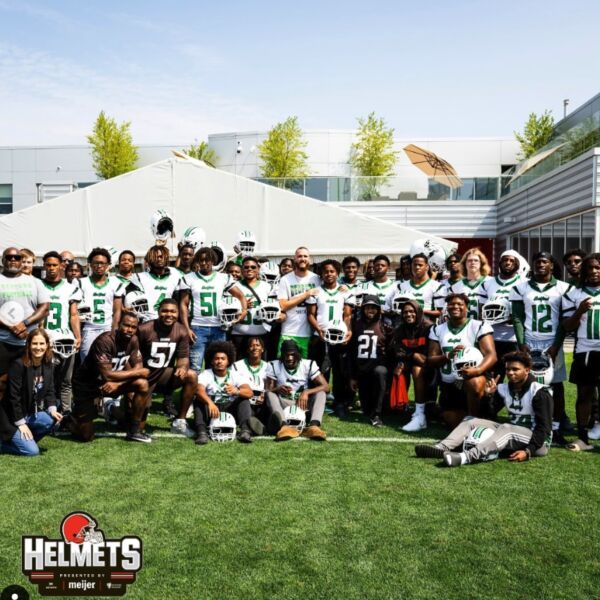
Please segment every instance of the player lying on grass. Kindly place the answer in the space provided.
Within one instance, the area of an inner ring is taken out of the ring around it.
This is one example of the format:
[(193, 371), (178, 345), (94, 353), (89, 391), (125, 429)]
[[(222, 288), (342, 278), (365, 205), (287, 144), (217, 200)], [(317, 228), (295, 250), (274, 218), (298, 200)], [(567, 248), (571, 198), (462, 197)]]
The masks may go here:
[[(549, 388), (537, 382), (531, 374), (531, 357), (523, 352), (518, 351), (507, 354), (504, 358), (508, 383), (498, 384), (499, 377), (486, 383), (486, 412), (491, 416), (496, 415), (502, 407), (506, 407), (510, 417), (510, 423), (500, 423), (486, 419), (467, 417), (444, 439), (434, 445), (415, 445), (416, 456), (422, 458), (441, 458), (448, 467), (455, 467), (470, 463), (493, 460), (504, 450), (512, 451), (508, 459), (517, 462), (525, 461), (532, 457), (545, 456), (548, 452), (552, 437), (552, 423), (553, 401)], [(461, 447), (463, 452), (456, 452)]]

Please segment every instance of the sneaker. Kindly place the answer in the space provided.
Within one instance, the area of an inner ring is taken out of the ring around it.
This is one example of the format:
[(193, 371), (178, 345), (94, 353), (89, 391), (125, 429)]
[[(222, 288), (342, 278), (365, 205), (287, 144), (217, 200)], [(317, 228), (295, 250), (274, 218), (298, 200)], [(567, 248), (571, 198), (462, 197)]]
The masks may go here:
[(568, 443), (563, 434), (561, 430), (556, 430), (552, 432), (552, 442), (557, 445), (563, 447), (567, 445)]
[(371, 425), (374, 427), (379, 428), (383, 427), (383, 422), (379, 416), (373, 416), (375, 417), (371, 418)]
[(252, 433), (257, 436), (261, 436), (264, 434), (265, 428), (263, 424), (257, 417), (251, 416), (248, 422), (249, 427)]
[(148, 435), (141, 431), (133, 433), (129, 432), (126, 436), (125, 440), (129, 441), (145, 443), (152, 443), (152, 438)]
[(172, 398), (164, 398), (162, 406), (162, 410), (164, 415), (170, 418), (176, 418), (178, 413), (173, 401)]
[(588, 432), (588, 438), (594, 440), (600, 440), (600, 423), (596, 423), (593, 428), (591, 428)]
[(270, 415), (268, 423), (267, 428), (268, 433), (274, 435), (278, 433), (281, 430), (283, 422), (283, 418), (281, 414), (275, 412)]
[(560, 422), (560, 430), (564, 433), (569, 434), (573, 434), (576, 432), (576, 428), (574, 426), (571, 422), (568, 416), (565, 415), (561, 421)]
[(209, 441), (209, 437), (206, 428), (203, 428), (199, 429), (197, 434), (195, 438), (195, 444), (198, 445), (206, 445)]
[(298, 437), (300, 433), (297, 428), (289, 426), (282, 426), (276, 435), (276, 441), (284, 441)]
[(420, 431), (427, 428), (427, 423), (426, 418), (424, 413), (414, 413), (411, 419), (411, 421), (402, 427), (402, 431), (407, 432), (415, 432)]
[(316, 441), (325, 441), (327, 436), (325, 432), (317, 425), (312, 425), (303, 430), (302, 436)]
[(238, 438), (239, 442), (244, 443), (250, 443), (252, 442), (252, 438), (251, 433), (249, 429), (243, 429), (240, 434)]
[(443, 461), (447, 467), (458, 467), (462, 465), (461, 453), (453, 452), (445, 451), (447, 452), (443, 452)]
[(183, 435), (190, 438), (196, 436), (193, 430), (189, 428), (185, 419), (175, 419), (172, 423), (171, 429), (171, 433), (176, 434)]
[(343, 404), (339, 404), (334, 407), (334, 411), (337, 417), (341, 419), (349, 418), (347, 417), (349, 416), (348, 409)]
[(113, 419), (111, 414), (113, 407), (116, 407), (120, 406), (120, 400), (108, 397), (104, 399), (102, 410), (102, 416), (107, 424), (112, 425), (117, 425), (118, 421), (115, 419)]
[(430, 458), (443, 459), (444, 454), (444, 450), (432, 445), (421, 444), (415, 446), (415, 453), (418, 458)]

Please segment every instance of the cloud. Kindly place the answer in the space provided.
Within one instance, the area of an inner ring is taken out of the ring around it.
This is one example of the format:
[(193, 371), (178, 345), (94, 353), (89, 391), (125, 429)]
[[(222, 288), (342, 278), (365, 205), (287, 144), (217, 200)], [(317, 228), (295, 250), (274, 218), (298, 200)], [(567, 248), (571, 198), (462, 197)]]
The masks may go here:
[(13, 2), (6, 0), (0, 0), (0, 10), (7, 12), (11, 12), (21, 14), (46, 21), (64, 28), (72, 28), (76, 26), (76, 22), (65, 14), (53, 9), (26, 2)]

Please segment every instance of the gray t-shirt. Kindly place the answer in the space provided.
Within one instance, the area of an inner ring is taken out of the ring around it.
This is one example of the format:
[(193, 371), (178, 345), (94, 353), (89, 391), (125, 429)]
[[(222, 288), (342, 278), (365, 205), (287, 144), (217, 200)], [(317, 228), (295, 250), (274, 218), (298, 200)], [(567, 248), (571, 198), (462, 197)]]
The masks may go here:
[[(0, 274), (0, 306), (9, 301), (14, 301), (23, 306), (25, 319), (32, 315), (40, 304), (51, 302), (50, 301), (49, 293), (40, 280), (31, 276), (23, 274), (12, 278)], [(0, 327), (0, 342), (15, 345), (25, 346), (25, 340), (17, 337), (4, 327)], [(34, 329), (38, 325), (31, 325), (28, 330)]]

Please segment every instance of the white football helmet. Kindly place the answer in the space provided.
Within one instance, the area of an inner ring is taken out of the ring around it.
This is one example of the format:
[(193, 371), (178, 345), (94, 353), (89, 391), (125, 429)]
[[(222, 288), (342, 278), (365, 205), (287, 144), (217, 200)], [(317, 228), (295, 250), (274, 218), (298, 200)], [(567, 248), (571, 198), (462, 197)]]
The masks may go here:
[(221, 325), (226, 328), (231, 327), (239, 318), (242, 313), (242, 306), (240, 301), (236, 297), (230, 296), (224, 296), (218, 308), (218, 314)]
[(208, 427), (208, 431), (210, 439), (217, 442), (226, 442), (235, 440), (237, 428), (234, 417), (230, 413), (224, 412), (220, 412), (219, 418), (212, 418)]
[(150, 224), (152, 234), (157, 243), (165, 244), (168, 239), (174, 235), (174, 224), (173, 220), (165, 209), (159, 209), (151, 215)]
[(111, 259), (110, 265), (115, 265), (118, 260), (118, 253), (117, 249), (113, 246), (107, 245), (109, 246), (104, 246), (104, 250), (105, 249), (109, 252)]
[(250, 405), (256, 405), (257, 402), (260, 398), (263, 393), (264, 395), (264, 389), (260, 390), (256, 389), (252, 389), (253, 395), (249, 400)]
[(268, 299), (267, 301), (259, 306), (256, 312), (257, 315), (261, 321), (269, 324), (274, 322), (281, 317), (281, 311), (280, 306), (278, 301), (274, 299)]
[(284, 421), (288, 426), (296, 428), (300, 433), (305, 428), (306, 422), (306, 415), (305, 411), (301, 410), (297, 405), (292, 405), (285, 408), (283, 418)]
[[(472, 428), (467, 437), (463, 443), (463, 451), (467, 451), (480, 444), (494, 435), (495, 431), (493, 428), (482, 426), (477, 426)], [(498, 458), (499, 453), (495, 452), (487, 455), (484, 460), (489, 461)]]
[(438, 272), (443, 271), (445, 267), (446, 253), (443, 248), (432, 240), (423, 238), (414, 241), (411, 245), (409, 253), (411, 257), (417, 254), (423, 254), (427, 257), (429, 266), (433, 272)]
[(51, 342), (54, 354), (66, 359), (76, 353), (76, 341), (73, 332), (67, 328), (62, 329), (48, 329), (47, 332)]
[(25, 317), (23, 305), (13, 300), (8, 301), (3, 303), (0, 307), (0, 322), (9, 327), (15, 326), (23, 321)]
[(207, 244), (212, 249), (216, 256), (216, 261), (213, 265), (213, 269), (216, 271), (222, 271), (225, 267), (227, 263), (227, 256), (226, 251), (224, 245), (217, 241), (212, 241)]
[(401, 315), (404, 305), (410, 300), (415, 300), (415, 296), (411, 293), (398, 290), (397, 294), (396, 294), (392, 300), (392, 312), (398, 315)]
[(134, 290), (126, 294), (124, 301), (124, 306), (131, 311), (135, 313), (142, 322), (146, 321), (151, 319), (149, 304), (149, 302), (144, 292), (138, 290)]
[(181, 245), (189, 245), (193, 247), (194, 251), (196, 251), (205, 244), (206, 235), (203, 229), (199, 227), (195, 226), (186, 229), (181, 239)]
[(546, 351), (539, 350), (532, 350), (531, 355), (532, 364), (531, 373), (537, 382), (544, 385), (549, 386), (552, 382), (554, 375), (554, 369), (552, 360)]
[(330, 345), (334, 345), (341, 344), (345, 339), (348, 332), (347, 326), (344, 321), (339, 320), (335, 320), (330, 322), (323, 332), (324, 341)]
[(255, 251), (256, 245), (256, 240), (255, 236), (252, 231), (247, 230), (243, 230), (238, 233), (236, 240), (236, 246), (239, 252), (243, 257), (248, 256), (253, 256)]
[(83, 302), (79, 302), (77, 307), (79, 318), (82, 323), (91, 322), (92, 320), (92, 311), (91, 306)]
[(483, 305), (482, 310), (482, 320), (485, 321), (491, 325), (499, 324), (507, 322), (510, 318), (511, 314), (511, 303), (506, 297), (494, 297)]
[(452, 371), (456, 378), (461, 380), (463, 379), (461, 371), (463, 368), (470, 367), (477, 367), (483, 360), (483, 355), (476, 347), (469, 347), (456, 353), (452, 361)]
[(366, 289), (361, 286), (356, 286), (352, 291), (353, 296), (355, 301), (355, 307), (360, 308), (362, 304), (363, 299), (367, 292)]
[(269, 283), (273, 284), (279, 281), (280, 275), (279, 271), (279, 267), (275, 261), (269, 261), (260, 265), (260, 279)]

